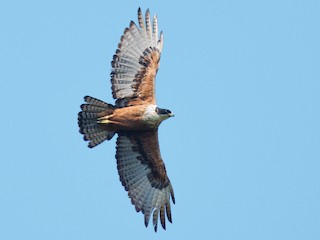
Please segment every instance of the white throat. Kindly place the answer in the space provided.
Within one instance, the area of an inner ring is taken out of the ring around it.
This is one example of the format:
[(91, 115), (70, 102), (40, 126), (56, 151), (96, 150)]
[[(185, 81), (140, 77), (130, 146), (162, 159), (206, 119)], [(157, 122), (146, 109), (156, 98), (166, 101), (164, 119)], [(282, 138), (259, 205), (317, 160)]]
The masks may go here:
[(148, 106), (147, 106), (143, 115), (143, 120), (149, 125), (154, 126), (158, 126), (161, 122), (167, 118), (166, 116), (160, 115), (156, 112), (157, 105), (150, 105)]

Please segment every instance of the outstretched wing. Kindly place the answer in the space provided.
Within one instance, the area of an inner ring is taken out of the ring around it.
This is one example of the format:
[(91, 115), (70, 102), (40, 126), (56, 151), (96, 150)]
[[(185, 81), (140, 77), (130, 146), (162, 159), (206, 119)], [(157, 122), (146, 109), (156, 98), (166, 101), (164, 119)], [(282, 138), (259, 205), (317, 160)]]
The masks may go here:
[(167, 176), (165, 166), (162, 160), (160, 153), (158, 141), (158, 134), (156, 129), (151, 131), (127, 132), (119, 132), (118, 134), (116, 155), (118, 172), (122, 183), (130, 198), (132, 203), (135, 207), (137, 212), (142, 211), (144, 216), (145, 225), (147, 228), (150, 216), (153, 211), (153, 223), (155, 231), (157, 231), (157, 227), (159, 212), (160, 214), (160, 221), (163, 228), (165, 229), (165, 214), (170, 222), (172, 223), (170, 203), (170, 195), (174, 204), (175, 202), (173, 190), (169, 179)]
[(115, 54), (111, 63), (112, 67), (111, 78), (113, 98), (117, 99), (116, 104), (119, 107), (131, 105), (147, 104), (145, 103), (155, 104), (155, 79), (159, 64), (163, 43), (163, 35), (161, 31), (159, 40), (158, 31), (157, 17), (153, 16), (153, 23), (151, 22), (149, 10), (146, 11), (145, 20), (144, 21), (140, 7), (138, 10), (138, 14), (139, 28), (132, 20), (129, 27), (125, 29)]

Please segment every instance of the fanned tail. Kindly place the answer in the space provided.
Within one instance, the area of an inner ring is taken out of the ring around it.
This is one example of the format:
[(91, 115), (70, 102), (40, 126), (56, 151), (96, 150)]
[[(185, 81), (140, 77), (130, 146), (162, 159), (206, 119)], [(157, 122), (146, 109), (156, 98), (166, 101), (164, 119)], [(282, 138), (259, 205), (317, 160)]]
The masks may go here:
[(98, 122), (98, 118), (112, 114), (115, 108), (113, 105), (104, 102), (98, 99), (89, 96), (85, 96), (83, 100), (87, 103), (81, 105), (81, 109), (82, 111), (78, 113), (78, 124), (80, 129), (80, 133), (84, 135), (84, 140), (89, 141), (88, 146), (89, 148), (93, 148), (101, 143), (106, 140), (110, 140), (114, 135), (116, 133), (106, 131)]

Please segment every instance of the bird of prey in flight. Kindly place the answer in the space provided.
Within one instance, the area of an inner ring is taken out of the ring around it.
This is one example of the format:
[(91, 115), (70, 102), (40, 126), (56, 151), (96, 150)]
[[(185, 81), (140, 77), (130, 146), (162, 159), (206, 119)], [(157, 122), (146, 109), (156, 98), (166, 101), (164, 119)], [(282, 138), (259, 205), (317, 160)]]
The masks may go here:
[(89, 142), (87, 147), (92, 148), (106, 140), (110, 140), (117, 133), (116, 150), (117, 167), (120, 180), (137, 212), (141, 211), (144, 215), (144, 223), (147, 228), (151, 215), (155, 232), (156, 231), (159, 217), (163, 229), (167, 228), (165, 218), (172, 222), (170, 200), (175, 203), (173, 188), (167, 175), (165, 166), (160, 153), (158, 137), (158, 127), (163, 120), (173, 116), (170, 110), (159, 108), (156, 103), (155, 94), (155, 81), (163, 45), (163, 33), (158, 34), (158, 27), (156, 15), (151, 22), (149, 10), (146, 11), (144, 20), (140, 7), (138, 13), (138, 27), (132, 20), (129, 27), (125, 29), (111, 63), (112, 67), (111, 75), (112, 95), (116, 100), (114, 105), (110, 104), (89, 96), (84, 97), (85, 103), (81, 105), (81, 110), (78, 115), (79, 132), (84, 135), (84, 140)]

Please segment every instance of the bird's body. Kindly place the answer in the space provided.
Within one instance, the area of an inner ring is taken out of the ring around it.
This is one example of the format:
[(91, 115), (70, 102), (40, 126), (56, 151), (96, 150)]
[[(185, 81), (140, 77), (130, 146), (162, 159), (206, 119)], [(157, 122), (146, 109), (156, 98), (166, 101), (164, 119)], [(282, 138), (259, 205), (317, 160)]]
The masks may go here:
[(148, 105), (129, 106), (122, 108), (116, 108), (110, 115), (106, 115), (98, 118), (98, 121), (106, 131), (113, 132), (124, 131), (122, 130), (131, 131), (137, 131), (153, 129), (157, 128), (164, 119), (156, 113), (157, 106), (150, 104)]
[(80, 131), (84, 136), (84, 140), (89, 141), (88, 147), (93, 148), (106, 140), (110, 140), (114, 135), (118, 134), (116, 157), (120, 179), (137, 211), (143, 211), (146, 227), (152, 214), (155, 232), (157, 228), (157, 223), (160, 215), (161, 226), (165, 229), (165, 214), (170, 222), (172, 222), (171, 214), (170, 199), (175, 202), (173, 190), (164, 165), (160, 152), (158, 138), (158, 128), (162, 121), (174, 115), (169, 110), (158, 108), (155, 99), (155, 79), (159, 64), (163, 43), (163, 35), (161, 31), (159, 40), (156, 15), (151, 23), (149, 10), (146, 11), (145, 22), (139, 7), (138, 14), (139, 28), (134, 22), (130, 22), (130, 27), (126, 28), (111, 63), (112, 67), (111, 78), (113, 96), (116, 100), (115, 105), (109, 104), (89, 96), (84, 97), (85, 103), (81, 105), (81, 111), (78, 115), (78, 122)]

